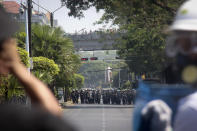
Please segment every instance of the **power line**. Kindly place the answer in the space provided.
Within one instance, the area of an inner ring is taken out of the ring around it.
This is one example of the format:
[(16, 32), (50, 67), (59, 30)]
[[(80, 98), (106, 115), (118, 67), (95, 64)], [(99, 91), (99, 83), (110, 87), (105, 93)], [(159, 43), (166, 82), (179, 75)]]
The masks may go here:
[(53, 13), (65, 6), (66, 5), (62, 5), (58, 8), (53, 11), (50, 11), (44, 7), (37, 3), (33, 1), (31, 2), (34, 3), (34, 4), (48, 12)]
[(52, 12), (50, 11), (44, 7), (40, 5), (33, 1), (31, 2), (34, 3), (34, 4), (48, 12)]
[(50, 13), (50, 14), (51, 27), (53, 27), (53, 25), (54, 13), (66, 5), (63, 4), (58, 8), (53, 11), (50, 11), (44, 7), (39, 4), (35, 3), (37, 2), (32, 1), (32, 3), (33, 3), (44, 10)]
[(63, 5), (61, 6), (52, 12), (53, 13), (65, 6), (66, 5)]

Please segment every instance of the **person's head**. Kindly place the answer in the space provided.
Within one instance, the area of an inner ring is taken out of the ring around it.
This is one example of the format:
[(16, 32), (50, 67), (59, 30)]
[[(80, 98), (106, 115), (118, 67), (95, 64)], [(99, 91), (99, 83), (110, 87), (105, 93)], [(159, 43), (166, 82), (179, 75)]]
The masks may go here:
[(189, 0), (184, 3), (183, 4), (178, 11), (174, 21), (172, 25), (170, 27), (170, 33), (171, 33), (167, 40), (167, 43), (166, 52), (169, 57), (173, 57), (177, 59), (176, 60), (177, 65), (181, 67), (181, 74), (182, 79), (185, 83), (189, 83), (194, 84), (197, 82), (197, 10), (196, 6), (197, 4), (197, 0)]
[(0, 6), (0, 39), (1, 45), (3, 40), (4, 42), (4, 40), (14, 36), (14, 34), (18, 31), (19, 27), (18, 23), (14, 20), (16, 19), (12, 19), (14, 18), (8, 14), (2, 6)]
[(188, 0), (182, 5), (178, 11), (174, 21), (171, 27), (170, 28), (171, 35), (168, 37), (167, 44), (167, 55), (171, 57), (174, 57), (178, 55), (183, 55), (188, 57), (192, 59), (193, 60), (197, 60), (197, 7), (196, 9), (197, 1), (195, 0)]
[[(12, 49), (13, 53), (12, 51), (13, 54), (16, 48), (16, 41), (12, 38), (14, 34), (15, 34), (18, 29), (18, 25), (16, 21), (7, 13), (6, 12), (2, 6), (0, 6), (0, 75), (7, 75), (9, 72), (8, 65), (8, 61), (11, 59), (15, 59), (13, 58), (7, 58), (12, 56), (10, 54), (8, 55), (11, 51)], [(8, 45), (5, 45), (6, 44)]]

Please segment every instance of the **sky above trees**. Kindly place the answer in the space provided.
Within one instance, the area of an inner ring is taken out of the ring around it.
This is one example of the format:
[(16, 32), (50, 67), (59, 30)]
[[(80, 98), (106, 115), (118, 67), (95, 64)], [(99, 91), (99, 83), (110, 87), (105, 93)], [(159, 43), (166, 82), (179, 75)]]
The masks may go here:
[[(66, 7), (63, 7), (63, 8), (56, 12), (54, 16), (54, 18), (58, 20), (58, 25), (62, 27), (63, 28), (65, 32), (69, 33), (73, 33), (78, 32), (83, 29), (87, 30), (85, 31), (89, 31), (92, 30), (93, 31), (103, 27), (103, 25), (94, 25), (95, 22), (99, 20), (102, 16), (104, 12), (102, 11), (98, 12), (97, 13), (95, 8), (91, 8), (86, 11), (85, 11), (84, 15), (85, 17), (80, 19), (68, 16)], [(61, 6), (60, 0), (34, 0), (34, 2), (38, 3), (46, 8), (50, 11), (54, 11), (56, 9)], [(12, 1), (16, 1), (20, 3), (21, 1), (24, 2), (27, 0), (10, 0)], [(37, 10), (38, 10), (38, 8), (35, 4), (34, 9)], [(41, 9), (39, 10), (44, 12), (46, 12)]]

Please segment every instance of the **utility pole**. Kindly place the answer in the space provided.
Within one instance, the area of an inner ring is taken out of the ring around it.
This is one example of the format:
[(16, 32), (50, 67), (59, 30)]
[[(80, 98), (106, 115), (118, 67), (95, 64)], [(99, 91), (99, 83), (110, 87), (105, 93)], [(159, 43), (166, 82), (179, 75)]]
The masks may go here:
[[(31, 30), (32, 32), (31, 28), (31, 24), (32, 12), (32, 0), (27, 0), (26, 19), (27, 17), (26, 21), (27, 20), (26, 28), (27, 28), (26, 30), (28, 34), (27, 35), (27, 39), (26, 41), (28, 46), (26, 47), (29, 51), (28, 54), (29, 52), (30, 62), (30, 67), (29, 71), (31, 71), (32, 65), (33, 63), (31, 57), (32, 59), (32, 43)], [(26, 103), (30, 108), (31, 106), (31, 100), (28, 96), (27, 98)]]
[(46, 11), (50, 13), (50, 19), (51, 27), (55, 26), (54, 25), (54, 13), (65, 6), (65, 5), (62, 1), (62, 5), (58, 8), (52, 12), (40, 5), (39, 4), (39, 0), (38, 3), (35, 2), (31, 0), (28, 0), (29, 4), (32, 5), (32, 2), (40, 8), (41, 8)]
[(52, 12), (50, 14), (51, 27), (55, 26), (54, 25), (54, 13), (65, 6), (65, 5), (62, 4), (61, 6)]
[(28, 8), (27, 6), (28, 10), (28, 28), (29, 42), (29, 55), (31, 59), (32, 56), (32, 43), (31, 30), (31, 24), (32, 10), (32, 0), (27, 0), (27, 2)]
[[(21, 16), (24, 12), (25, 14), (25, 25), (26, 39), (26, 50), (28, 53), (28, 57), (30, 57), (30, 52), (29, 45), (30, 47), (29, 40), (29, 16), (28, 18), (29, 15), (28, 10), (29, 12), (28, 7), (28, 1), (26, 1), (26, 5), (23, 5), (21, 2), (21, 6), (20, 10)], [(30, 72), (30, 68), (28, 68), (29, 73)], [(31, 32), (30, 33), (31, 35)]]
[(107, 83), (107, 70), (106, 66), (104, 71), (105, 75), (105, 83)]
[[(119, 86), (119, 90), (121, 87), (121, 77), (120, 79), (121, 75), (120, 77), (121, 69), (119, 69), (119, 75), (118, 73), (119, 76), (119, 80), (118, 82)], [(119, 62), (119, 68), (120, 66), (120, 60)]]
[(52, 11), (50, 14), (50, 17), (51, 27), (53, 27), (54, 16), (52, 15), (54, 15)]
[[(40, 13), (40, 8), (38, 5), (38, 12)], [(38, 4), (39, 6), (40, 1), (39, 3), (39, 0), (38, 0)]]
[(26, 39), (26, 50), (28, 53), (28, 58), (29, 56), (29, 36), (28, 29), (29, 31), (28, 24), (28, 7), (27, 9), (28, 4), (26, 1), (26, 5), (22, 4), (22, 0), (21, 1), (21, 8), (19, 9), (21, 17), (24, 13), (25, 19), (25, 25)]

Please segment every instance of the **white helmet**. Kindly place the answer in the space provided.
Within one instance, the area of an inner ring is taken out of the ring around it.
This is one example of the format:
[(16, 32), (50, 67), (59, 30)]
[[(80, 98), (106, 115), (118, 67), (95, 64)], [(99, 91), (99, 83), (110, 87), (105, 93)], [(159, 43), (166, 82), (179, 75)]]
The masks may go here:
[(177, 15), (176, 16), (175, 20), (170, 28), (171, 31), (179, 30), (188, 31), (197, 31), (197, 0), (189, 0), (187, 1), (182, 5), (178, 11)]
[[(197, 44), (196, 46), (197, 40), (197, 9), (196, 4), (197, 6), (197, 0), (188, 0), (182, 5), (178, 11), (174, 21), (171, 27), (170, 26), (170, 30), (172, 33), (167, 39), (166, 44), (167, 42), (166, 51), (167, 55), (170, 57), (174, 57), (179, 53), (186, 55), (190, 53), (194, 53), (197, 54)], [(183, 40), (179, 41), (177, 40), (181, 38), (186, 38), (190, 40)]]

